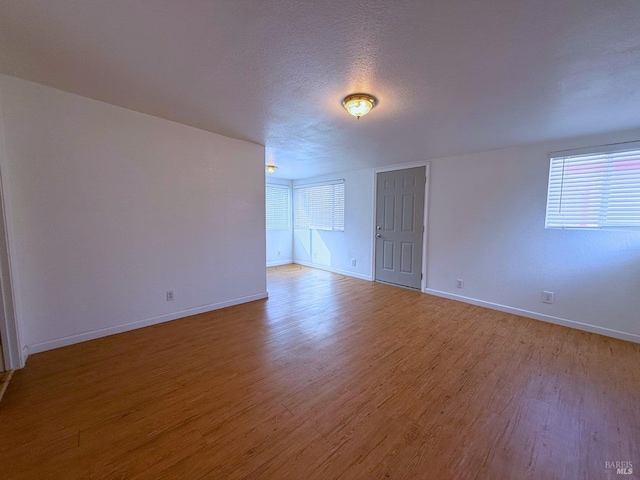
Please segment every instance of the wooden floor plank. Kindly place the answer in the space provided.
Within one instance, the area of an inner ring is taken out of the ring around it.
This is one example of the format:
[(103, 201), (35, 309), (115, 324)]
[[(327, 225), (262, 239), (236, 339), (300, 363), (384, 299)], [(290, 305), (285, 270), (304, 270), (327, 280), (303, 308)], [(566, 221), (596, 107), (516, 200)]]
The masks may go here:
[(269, 299), (236, 306), (34, 355), (23, 369), (16, 372), (0, 406), (0, 461), (3, 479), (271, 479), (564, 479), (611, 478), (604, 461), (630, 461), (640, 468), (640, 345), (634, 344), (398, 288), (293, 265), (268, 269)]

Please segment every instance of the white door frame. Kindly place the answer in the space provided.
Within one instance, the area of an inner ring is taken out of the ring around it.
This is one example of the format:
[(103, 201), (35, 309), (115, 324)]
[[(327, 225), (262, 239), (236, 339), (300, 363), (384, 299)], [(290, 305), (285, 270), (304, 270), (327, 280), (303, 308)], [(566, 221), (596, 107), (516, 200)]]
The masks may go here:
[(0, 313), (0, 335), (2, 342), (2, 348), (4, 356), (4, 365), (6, 370), (11, 370), (24, 367), (25, 361), (21, 353), (18, 328), (15, 313), (10, 259), (9, 254), (6, 218), (4, 193), (5, 189), (2, 181), (0, 177), (0, 307), (2, 310)]
[(0, 110), (0, 310), (0, 332), (5, 370), (11, 370), (24, 367), (26, 358), (21, 348), (19, 329), (17, 320), (15, 294), (13, 287), (16, 275), (11, 266), (11, 246), (8, 233), (10, 229), (7, 214), (7, 186), (5, 177), (7, 161), (6, 140), (3, 119)]
[(426, 182), (425, 187), (424, 210), (424, 216), (423, 221), (424, 229), (422, 241), (422, 269), (421, 292), (424, 292), (427, 287), (427, 244), (428, 222), (428, 206), (430, 175), (430, 162), (426, 161), (417, 163), (399, 164), (385, 167), (375, 168), (373, 171), (372, 229), (371, 238), (371, 245), (372, 257), (371, 261), (372, 269), (372, 280), (375, 281), (375, 265), (376, 255), (375, 232), (377, 205), (377, 174), (385, 172), (403, 170), (418, 167), (425, 167)]

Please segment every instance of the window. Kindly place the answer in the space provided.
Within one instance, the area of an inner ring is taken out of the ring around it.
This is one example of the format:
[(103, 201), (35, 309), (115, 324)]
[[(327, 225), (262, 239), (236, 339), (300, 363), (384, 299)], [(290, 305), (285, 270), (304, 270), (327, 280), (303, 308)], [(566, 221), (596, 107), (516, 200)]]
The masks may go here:
[(290, 228), (290, 190), (288, 186), (272, 185), (266, 185), (266, 206), (266, 230), (285, 230)]
[(330, 183), (297, 187), (294, 188), (294, 229), (309, 229), (335, 231), (344, 231), (344, 182), (332, 182)]
[(560, 156), (552, 156), (550, 163), (550, 167), (546, 219), (546, 228), (606, 229), (621, 228), (640, 228), (640, 145), (634, 143), (630, 150), (630, 144), (607, 147), (600, 147), (598, 151)]

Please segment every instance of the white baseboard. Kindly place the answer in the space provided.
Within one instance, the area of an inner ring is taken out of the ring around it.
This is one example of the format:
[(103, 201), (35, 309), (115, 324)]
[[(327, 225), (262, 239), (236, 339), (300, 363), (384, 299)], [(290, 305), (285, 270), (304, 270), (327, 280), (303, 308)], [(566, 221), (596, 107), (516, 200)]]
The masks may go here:
[(424, 293), (459, 301), (491, 309), (522, 316), (546, 322), (602, 335), (632, 342), (636, 343), (640, 343), (640, 335), (606, 328), (576, 321), (535, 312), (472, 298), (432, 289), (426, 288)]
[(270, 267), (277, 266), (286, 265), (294, 263), (295, 262), (291, 259), (287, 259), (289, 260), (277, 261), (273, 262), (269, 262), (266, 264), (267, 268)]
[(297, 260), (294, 259), (293, 263), (314, 268), (328, 271), (352, 277), (369, 281), (373, 281), (372, 277), (357, 273), (343, 270), (314, 263)]
[(49, 341), (25, 346), (24, 351), (27, 355), (41, 352), (107, 336), (116, 334), (161, 323), (201, 313), (203, 313), (253, 301), (263, 299), (268, 297), (268, 292), (264, 293), (238, 298), (227, 301), (188, 309), (177, 312), (105, 328), (82, 333)]

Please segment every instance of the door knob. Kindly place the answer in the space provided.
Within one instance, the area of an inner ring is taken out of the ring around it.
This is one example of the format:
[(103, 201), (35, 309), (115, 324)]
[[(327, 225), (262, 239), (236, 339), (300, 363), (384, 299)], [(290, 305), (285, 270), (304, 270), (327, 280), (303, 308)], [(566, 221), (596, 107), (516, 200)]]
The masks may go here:
[(376, 234), (376, 236), (377, 238), (381, 238), (381, 234)]

